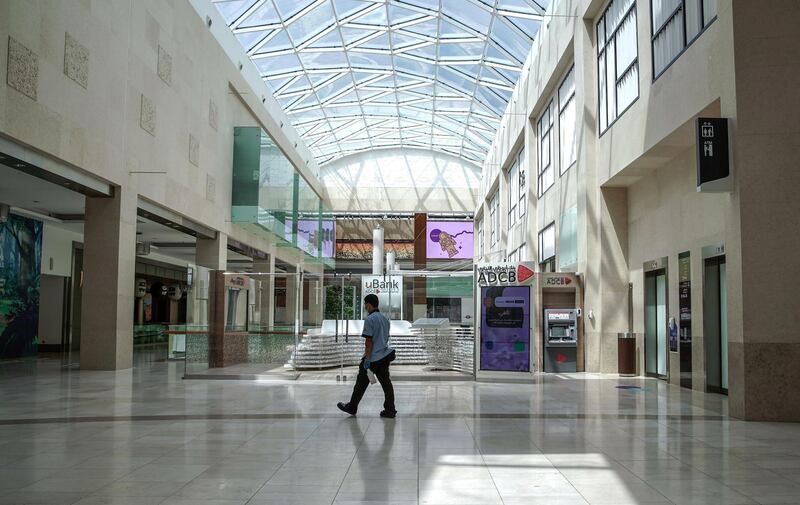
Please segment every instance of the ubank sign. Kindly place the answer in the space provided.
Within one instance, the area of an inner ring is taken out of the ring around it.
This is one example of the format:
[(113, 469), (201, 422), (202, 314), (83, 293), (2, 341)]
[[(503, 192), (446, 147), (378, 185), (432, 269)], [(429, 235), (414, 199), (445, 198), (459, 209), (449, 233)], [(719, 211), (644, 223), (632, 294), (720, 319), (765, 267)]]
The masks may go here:
[(477, 284), (481, 286), (506, 285), (523, 285), (532, 283), (535, 275), (533, 263), (526, 262), (520, 263), (502, 263), (480, 264), (476, 267)]

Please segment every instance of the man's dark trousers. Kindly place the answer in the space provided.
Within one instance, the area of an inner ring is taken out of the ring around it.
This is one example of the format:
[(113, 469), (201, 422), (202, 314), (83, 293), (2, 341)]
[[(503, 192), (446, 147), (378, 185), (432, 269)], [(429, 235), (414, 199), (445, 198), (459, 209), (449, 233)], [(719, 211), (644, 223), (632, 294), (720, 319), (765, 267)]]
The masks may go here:
[[(387, 413), (396, 413), (395, 406), (393, 386), (390, 377), (389, 369), (391, 361), (389, 356), (370, 364), (370, 368), (380, 383), (385, 396), (384, 408)], [(358, 406), (370, 383), (364, 364), (364, 359), (362, 359), (359, 365), (359, 371), (349, 404), (348, 405), (354, 412), (358, 410)]]

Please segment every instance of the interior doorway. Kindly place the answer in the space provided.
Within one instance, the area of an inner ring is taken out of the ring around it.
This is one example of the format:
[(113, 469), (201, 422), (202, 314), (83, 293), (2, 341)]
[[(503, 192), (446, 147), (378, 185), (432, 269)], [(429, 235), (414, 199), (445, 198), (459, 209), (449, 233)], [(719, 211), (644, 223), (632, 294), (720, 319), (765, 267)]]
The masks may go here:
[(645, 273), (645, 372), (647, 376), (656, 377), (663, 379), (667, 379), (668, 367), (667, 314), (667, 290), (666, 269), (655, 270)]
[(706, 391), (727, 394), (728, 390), (728, 338), (727, 315), (727, 277), (725, 256), (705, 259), (703, 297), (705, 354), (706, 358)]

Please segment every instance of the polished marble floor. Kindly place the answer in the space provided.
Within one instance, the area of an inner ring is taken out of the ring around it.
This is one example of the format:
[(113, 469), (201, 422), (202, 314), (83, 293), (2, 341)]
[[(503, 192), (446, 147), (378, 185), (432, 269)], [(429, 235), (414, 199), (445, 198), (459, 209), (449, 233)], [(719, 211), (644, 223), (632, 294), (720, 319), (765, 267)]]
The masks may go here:
[(370, 387), (357, 418), (348, 418), (336, 410), (335, 403), (348, 397), (353, 382), (339, 383), (329, 378), (253, 381), (183, 380), (180, 362), (141, 362), (132, 370), (117, 372), (85, 372), (61, 368), (57, 360), (0, 364), (0, 504), (253, 505), (406, 505), (741, 504), (800, 504), (800, 424), (744, 423), (727, 418), (725, 397), (693, 393), (653, 379), (628, 379), (592, 374), (539, 376), (534, 384), (454, 382), (397, 382), (399, 418), (385, 421), (377, 416), (382, 400), (380, 388)]

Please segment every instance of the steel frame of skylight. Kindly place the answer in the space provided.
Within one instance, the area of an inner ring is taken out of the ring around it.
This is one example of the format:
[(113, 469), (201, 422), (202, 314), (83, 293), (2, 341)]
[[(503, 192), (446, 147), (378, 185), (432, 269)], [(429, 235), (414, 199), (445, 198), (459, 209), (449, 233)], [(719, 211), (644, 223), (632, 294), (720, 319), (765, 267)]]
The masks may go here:
[[(378, 148), (409, 147), (446, 152), (478, 165), (483, 162), (544, 15), (546, 0), (213, 0), (320, 165), (347, 155)], [(303, 61), (328, 52), (333, 63)], [(276, 68), (274, 63), (285, 56), (293, 66)], [(431, 68), (430, 75), (409, 70), (420, 69)], [(315, 25), (313, 30), (307, 29), (306, 22)]]

